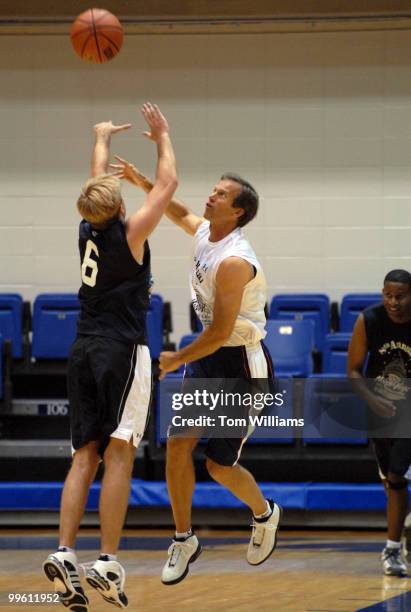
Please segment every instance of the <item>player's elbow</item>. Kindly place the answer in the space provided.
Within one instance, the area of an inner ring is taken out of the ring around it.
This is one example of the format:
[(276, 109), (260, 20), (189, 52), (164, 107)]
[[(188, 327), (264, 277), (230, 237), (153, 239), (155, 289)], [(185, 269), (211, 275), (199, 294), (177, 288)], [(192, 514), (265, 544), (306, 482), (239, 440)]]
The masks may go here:
[(230, 338), (231, 332), (231, 327), (230, 329), (226, 327), (217, 327), (212, 330), (212, 336), (215, 343), (221, 346), (225, 344), (228, 340)]

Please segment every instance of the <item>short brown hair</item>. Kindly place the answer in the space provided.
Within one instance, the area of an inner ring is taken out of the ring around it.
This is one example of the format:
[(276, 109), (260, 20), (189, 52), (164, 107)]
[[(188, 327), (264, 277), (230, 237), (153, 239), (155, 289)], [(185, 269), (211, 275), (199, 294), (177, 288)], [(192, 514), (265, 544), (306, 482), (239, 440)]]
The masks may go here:
[(259, 198), (257, 193), (251, 184), (235, 173), (226, 173), (222, 175), (220, 180), (230, 180), (239, 184), (240, 186), (240, 191), (234, 199), (233, 202), (233, 208), (241, 208), (245, 211), (238, 220), (237, 227), (243, 227), (248, 223), (256, 216), (258, 209)]
[(81, 216), (87, 221), (94, 225), (101, 226), (113, 219), (118, 215), (122, 203), (121, 186), (120, 180), (116, 177), (108, 174), (103, 174), (89, 179), (82, 187), (80, 196), (77, 202), (77, 207)]

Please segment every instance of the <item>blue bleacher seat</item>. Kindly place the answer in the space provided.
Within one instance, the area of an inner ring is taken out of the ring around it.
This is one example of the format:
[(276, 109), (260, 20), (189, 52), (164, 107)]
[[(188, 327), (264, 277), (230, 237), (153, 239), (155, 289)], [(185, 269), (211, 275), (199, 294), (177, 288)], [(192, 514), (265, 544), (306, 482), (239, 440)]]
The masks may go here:
[(33, 320), (32, 327), (33, 331), (32, 346), (32, 356), (38, 359), (64, 359), (68, 357), (70, 347), (76, 337), (77, 321), (80, 307), (78, 299), (76, 294), (57, 294), (42, 294), (36, 297), (33, 307)]
[(354, 391), (348, 378), (339, 374), (316, 374), (304, 380), (304, 422), (303, 441), (307, 444), (334, 444), (338, 445), (355, 444), (364, 445), (368, 443), (367, 424), (367, 407), (364, 401)]
[(324, 343), (322, 365), (322, 372), (325, 373), (346, 374), (347, 368), (348, 347), (351, 337), (351, 333), (333, 333), (327, 335)]
[(326, 335), (330, 330), (330, 304), (329, 297), (324, 294), (302, 294), (283, 294), (275, 295), (272, 299), (269, 312), (269, 319), (294, 319), (298, 320), (303, 319), (309, 319), (313, 321), (315, 326), (315, 348), (321, 352), (323, 348), (323, 343)]
[(191, 333), (193, 334), (189, 334), (183, 335), (179, 343), (179, 349), (181, 349), (190, 344), (199, 336), (199, 333)]
[(158, 444), (166, 442), (168, 425), (170, 424), (173, 413), (172, 406), (172, 394), (181, 392), (183, 379), (182, 373), (168, 373), (164, 379), (158, 382), (156, 390), (155, 419), (155, 437)]
[(268, 320), (266, 325), (267, 333), (264, 343), (267, 347), (272, 357), (275, 373), (279, 376), (295, 376), (302, 377), (307, 376), (313, 372), (313, 362), (312, 353), (314, 346), (314, 325), (313, 321), (309, 319), (297, 320), (289, 319), (291, 320)]
[(3, 336), (3, 340), (10, 340), (12, 344), (12, 357), (17, 359), (22, 357), (23, 353), (22, 319), (23, 317), (23, 300), (20, 294), (2, 293), (4, 294), (0, 294), (0, 332)]
[(163, 317), (164, 305), (163, 298), (158, 294), (152, 294), (150, 300), (150, 306), (147, 315), (146, 321), (147, 327), (148, 343), (150, 354), (153, 359), (158, 359), (163, 347)]
[(4, 398), (3, 397), (3, 339), (1, 333), (0, 335), (0, 399)]
[(346, 294), (343, 298), (341, 303), (340, 322), (340, 332), (352, 332), (356, 320), (361, 312), (368, 307), (382, 302), (382, 297), (381, 293), (365, 293), (357, 294), (354, 293), (350, 294)]

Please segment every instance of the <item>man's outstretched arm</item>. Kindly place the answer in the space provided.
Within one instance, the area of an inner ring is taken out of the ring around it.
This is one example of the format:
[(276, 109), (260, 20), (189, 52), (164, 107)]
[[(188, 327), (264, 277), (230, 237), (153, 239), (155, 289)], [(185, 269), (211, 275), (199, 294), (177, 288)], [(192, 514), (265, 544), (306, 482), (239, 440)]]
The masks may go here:
[[(190, 235), (194, 235), (204, 219), (193, 213), (186, 204), (174, 197), (169, 203), (165, 211), (166, 216)], [(126, 179), (148, 193), (153, 189), (153, 183), (132, 164), (119, 156), (115, 156), (118, 162), (117, 164), (110, 164), (110, 166), (116, 170), (115, 174), (120, 178)]]
[(130, 128), (132, 124), (125, 124), (117, 126), (113, 125), (111, 121), (98, 123), (94, 127), (95, 136), (96, 137), (91, 159), (91, 176), (93, 177), (107, 173), (108, 167), (110, 143), (111, 141), (111, 135)]
[(168, 122), (156, 105), (146, 103), (141, 110), (150, 130), (144, 132), (145, 136), (156, 143), (158, 156), (155, 182), (148, 194), (145, 202), (141, 208), (130, 216), (127, 222), (127, 239), (133, 253), (139, 253), (145, 241), (158, 224), (178, 184), (176, 166), (176, 161), (172, 144), (169, 134)]

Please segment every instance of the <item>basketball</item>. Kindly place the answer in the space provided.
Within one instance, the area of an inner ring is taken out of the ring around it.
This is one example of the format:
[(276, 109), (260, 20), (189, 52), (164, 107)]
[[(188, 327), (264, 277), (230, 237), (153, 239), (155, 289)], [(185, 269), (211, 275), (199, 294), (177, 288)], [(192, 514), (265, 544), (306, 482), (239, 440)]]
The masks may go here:
[(72, 46), (76, 52), (83, 60), (98, 64), (106, 62), (114, 58), (120, 51), (123, 41), (123, 29), (117, 17), (104, 9), (91, 8), (80, 14), (75, 20), (72, 25), (70, 34)]

